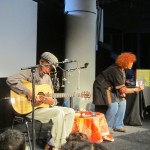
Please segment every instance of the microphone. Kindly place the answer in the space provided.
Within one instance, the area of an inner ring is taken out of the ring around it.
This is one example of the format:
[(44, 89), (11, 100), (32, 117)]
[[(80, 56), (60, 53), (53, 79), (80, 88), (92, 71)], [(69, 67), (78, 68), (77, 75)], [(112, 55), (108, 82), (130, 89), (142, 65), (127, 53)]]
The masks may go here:
[(85, 63), (83, 67), (80, 67), (80, 69), (84, 69), (87, 68), (88, 64), (89, 66), (89, 63)]
[(66, 60), (62, 61), (62, 63), (67, 63), (78, 62), (75, 60), (64, 59)]
[[(51, 64), (38, 64), (40, 65), (31, 66), (23, 68), (20, 69), (22, 70), (33, 69), (38, 68), (43, 66), (47, 66), (51, 65)], [(55, 63), (54, 65), (53, 63), (52, 66), (56, 71)], [(54, 68), (54, 67), (55, 67), (55, 68)]]
[(57, 79), (57, 71), (55, 65), (52, 65), (52, 66), (54, 70), (54, 78)]
[(57, 76), (57, 72), (56, 67), (57, 66), (53, 65), (52, 66), (54, 70), (54, 76), (52, 80), (54, 88), (55, 89), (58, 91), (60, 88), (59, 78)]
[(36, 66), (31, 66), (23, 68), (20, 69), (22, 70), (33, 69), (38, 68), (42, 65), (34, 65)]
[(57, 70), (56, 72), (56, 66), (55, 65), (51, 65), (53, 68), (56, 74)]
[(85, 63), (84, 66), (86, 69), (87, 67), (89, 64), (90, 63)]

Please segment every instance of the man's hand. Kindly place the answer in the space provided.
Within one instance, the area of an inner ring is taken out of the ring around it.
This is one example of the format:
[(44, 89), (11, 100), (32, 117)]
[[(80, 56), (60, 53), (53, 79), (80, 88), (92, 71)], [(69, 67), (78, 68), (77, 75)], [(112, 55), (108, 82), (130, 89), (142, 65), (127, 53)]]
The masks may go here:
[[(38, 106), (42, 104), (44, 102), (38, 97), (40, 96), (35, 96), (34, 102), (34, 106)], [(28, 99), (32, 101), (32, 97), (33, 99), (32, 95), (33, 96), (31, 91), (29, 91), (28, 95)]]
[(35, 96), (34, 106), (38, 106), (42, 104), (43, 102), (41, 99), (40, 100), (38, 96)]
[(52, 105), (57, 101), (51, 97), (44, 96), (42, 95), (37, 96), (39, 97), (40, 101), (41, 101), (46, 104)]

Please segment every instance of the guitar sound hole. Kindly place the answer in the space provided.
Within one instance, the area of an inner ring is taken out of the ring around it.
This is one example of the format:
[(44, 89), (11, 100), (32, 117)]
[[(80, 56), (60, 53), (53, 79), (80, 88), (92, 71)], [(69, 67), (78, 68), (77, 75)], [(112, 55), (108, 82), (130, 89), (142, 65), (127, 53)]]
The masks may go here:
[(27, 95), (26, 97), (27, 101), (31, 102), (29, 101), (31, 101), (29, 97)]
[(42, 92), (40, 92), (36, 95), (40, 95), (44, 96), (46, 95)]

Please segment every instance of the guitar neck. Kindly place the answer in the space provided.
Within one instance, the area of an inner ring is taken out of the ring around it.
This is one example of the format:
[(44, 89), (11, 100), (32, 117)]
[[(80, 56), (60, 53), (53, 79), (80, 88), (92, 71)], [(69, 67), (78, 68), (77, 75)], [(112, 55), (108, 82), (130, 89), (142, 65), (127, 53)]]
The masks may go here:
[(53, 93), (55, 94), (50, 94), (50, 96), (52, 96), (54, 98), (60, 98), (69, 97), (67, 98), (72, 97), (79, 96), (79, 94), (77, 93)]

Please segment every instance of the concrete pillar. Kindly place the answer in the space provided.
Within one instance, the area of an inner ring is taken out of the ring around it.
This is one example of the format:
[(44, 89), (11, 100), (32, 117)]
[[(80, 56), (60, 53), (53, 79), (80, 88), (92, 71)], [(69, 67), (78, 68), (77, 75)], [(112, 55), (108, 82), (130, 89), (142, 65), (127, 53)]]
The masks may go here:
[[(67, 0), (65, 1), (66, 23), (66, 55), (65, 53), (66, 58), (73, 60), (75, 60), (78, 62), (70, 63), (66, 64), (65, 67), (66, 69), (70, 70), (67, 74), (66, 72), (67, 80), (65, 86), (65, 92), (74, 92), (81, 93), (84, 91), (89, 91), (91, 95), (92, 96), (92, 88), (95, 77), (95, 56), (96, 34), (96, 19), (97, 15), (96, 6), (96, 0)], [(90, 99), (82, 98), (76, 101), (77, 97), (73, 99), (73, 107), (75, 108), (79, 108), (88, 109), (91, 105), (92, 97)], [(88, 63), (88, 67), (84, 69), (80, 69), (80, 67), (84, 67), (84, 63)], [(69, 69), (79, 68), (75, 71)]]

